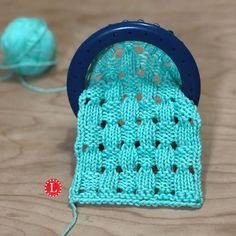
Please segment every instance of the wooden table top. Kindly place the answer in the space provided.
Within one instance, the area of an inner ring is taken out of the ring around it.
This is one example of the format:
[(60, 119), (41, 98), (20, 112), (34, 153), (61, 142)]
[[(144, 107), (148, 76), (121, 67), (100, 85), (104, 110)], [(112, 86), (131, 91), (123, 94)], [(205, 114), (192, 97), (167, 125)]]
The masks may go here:
[[(199, 108), (202, 117), (203, 165), (203, 186), (205, 202), (202, 208), (198, 210), (156, 208), (152, 209), (146, 208), (102, 206), (80, 206), (78, 222), (69, 235), (88, 236), (154, 236), (158, 235), (173, 236), (191, 235), (196, 236), (232, 236), (236, 235), (236, 75), (236, 1), (230, 0), (209, 0), (201, 1), (189, 0), (169, 1), (159, 0), (113, 1), (109, 0), (61, 1), (0, 0), (0, 31), (2, 32), (7, 23), (14, 18), (21, 16), (33, 16), (45, 18), (57, 38), (59, 63), (57, 67), (46, 74), (43, 78), (31, 80), (32, 84), (44, 87), (64, 85), (68, 66), (75, 51), (83, 40), (96, 30), (112, 22), (116, 22), (126, 19), (143, 19), (148, 22), (157, 22), (164, 27), (174, 30), (192, 52), (198, 64), (201, 75), (202, 85), (202, 93)], [(71, 220), (71, 211), (67, 204), (68, 190), (71, 183), (75, 165), (73, 154), (73, 146), (76, 134), (76, 120), (69, 105), (66, 92), (50, 94), (41, 94), (30, 91), (21, 86), (17, 78), (8, 81), (0, 82), (0, 235), (20, 235), (46, 236), (58, 235)], [(44, 181), (51, 177), (59, 178), (64, 187), (61, 195), (54, 199), (46, 196), (44, 192)]]

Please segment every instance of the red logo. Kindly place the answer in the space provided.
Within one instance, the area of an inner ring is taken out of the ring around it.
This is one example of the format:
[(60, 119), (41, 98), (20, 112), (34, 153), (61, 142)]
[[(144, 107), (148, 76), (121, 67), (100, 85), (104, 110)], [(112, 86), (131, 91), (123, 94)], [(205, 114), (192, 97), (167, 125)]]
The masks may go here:
[(62, 190), (62, 186), (61, 182), (58, 179), (52, 178), (50, 179), (49, 179), (45, 182), (44, 187), (45, 192), (48, 196), (53, 197), (58, 197), (60, 194)]

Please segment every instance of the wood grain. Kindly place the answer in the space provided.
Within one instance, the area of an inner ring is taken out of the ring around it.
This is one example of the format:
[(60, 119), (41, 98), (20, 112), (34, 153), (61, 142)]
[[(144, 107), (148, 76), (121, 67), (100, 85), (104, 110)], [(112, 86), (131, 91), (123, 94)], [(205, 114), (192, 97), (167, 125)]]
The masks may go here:
[[(75, 51), (82, 41), (93, 32), (104, 25), (124, 19), (144, 19), (150, 22), (158, 22), (163, 26), (174, 30), (190, 49), (195, 57), (200, 69), (202, 82), (202, 95), (199, 108), (203, 121), (202, 131), (203, 149), (203, 178), (205, 202), (201, 210), (191, 210), (185, 209), (177, 210), (161, 208), (152, 209), (148, 208), (97, 206), (80, 206), (78, 222), (70, 235), (89, 236), (152, 236), (156, 235), (177, 236), (187, 235), (198, 236), (236, 236), (236, 81), (236, 1), (230, 0), (211, 0), (199, 1), (191, 0), (167, 1), (161, 0), (113, 1), (109, 0), (63, 1), (0, 0), (0, 26), (1, 32), (11, 19), (20, 16), (33, 16), (45, 18), (55, 34), (58, 44), (59, 66), (40, 79), (33, 81), (35, 85), (48, 86), (64, 85), (68, 66)], [(40, 94), (29, 91), (20, 86), (17, 79), (0, 83), (0, 236), (45, 235), (50, 236), (59, 234), (71, 219), (71, 211), (67, 204), (68, 189), (71, 183), (75, 163), (73, 156), (73, 145), (76, 133), (76, 120), (69, 106), (66, 93), (50, 94)], [(64, 188), (60, 197), (53, 200), (44, 194), (43, 184), (49, 177), (55, 177), (62, 181)]]

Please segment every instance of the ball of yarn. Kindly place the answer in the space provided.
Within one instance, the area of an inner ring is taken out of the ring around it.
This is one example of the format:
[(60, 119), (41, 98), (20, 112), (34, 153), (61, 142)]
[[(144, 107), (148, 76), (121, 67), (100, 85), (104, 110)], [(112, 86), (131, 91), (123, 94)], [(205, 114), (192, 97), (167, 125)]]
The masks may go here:
[(1, 43), (2, 51), (4, 58), (4, 63), (11, 69), (18, 74), (24, 76), (36, 76), (42, 74), (50, 65), (55, 64), (56, 49), (56, 45), (54, 37), (51, 31), (49, 30), (45, 21), (41, 19), (35, 18), (17, 18), (11, 22), (6, 28), (3, 33), (1, 37)]

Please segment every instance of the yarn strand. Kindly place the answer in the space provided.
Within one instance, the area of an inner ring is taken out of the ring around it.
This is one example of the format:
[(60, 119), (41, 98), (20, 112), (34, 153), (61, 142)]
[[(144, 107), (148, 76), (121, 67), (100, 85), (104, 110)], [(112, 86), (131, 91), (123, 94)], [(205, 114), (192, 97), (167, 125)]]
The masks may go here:
[(33, 67), (48, 66), (56, 65), (57, 63), (57, 61), (55, 60), (53, 61), (44, 62), (36, 63), (21, 63), (8, 65), (4, 65), (2, 62), (0, 65), (0, 70), (6, 70), (18, 68), (25, 66), (29, 67)]
[(20, 77), (20, 81), (21, 85), (30, 90), (41, 93), (47, 93), (62, 92), (66, 90), (66, 86), (62, 87), (50, 88), (43, 88), (36, 86), (35, 86), (31, 84), (26, 80), (25, 81), (24, 77)]
[[(43, 88), (36, 86), (33, 85), (26, 80), (25, 80), (23, 76), (20, 76), (19, 80), (20, 80), (21, 85), (30, 90), (33, 91), (41, 93), (47, 93), (62, 92), (66, 90), (66, 86), (53, 88)], [(22, 67), (23, 66), (31, 67), (40, 66), (50, 66), (58, 64), (56, 60), (53, 61), (30, 64), (31, 63), (22, 63), (10, 65), (4, 65), (2, 62), (2, 60), (0, 60), (0, 70), (9, 70)], [(11, 79), (14, 73), (13, 72), (9, 72), (11, 73), (1, 76), (0, 77), (0, 81), (4, 81), (9, 80)]]
[(4, 81), (9, 80), (12, 78), (13, 74), (14, 73), (8, 73), (8, 74), (1, 76), (0, 77), (0, 81)]
[(63, 232), (62, 232), (61, 236), (66, 236), (71, 230), (76, 223), (78, 215), (77, 214), (77, 209), (75, 203), (70, 203), (70, 204), (72, 211), (72, 215), (73, 217), (71, 223), (67, 225)]

